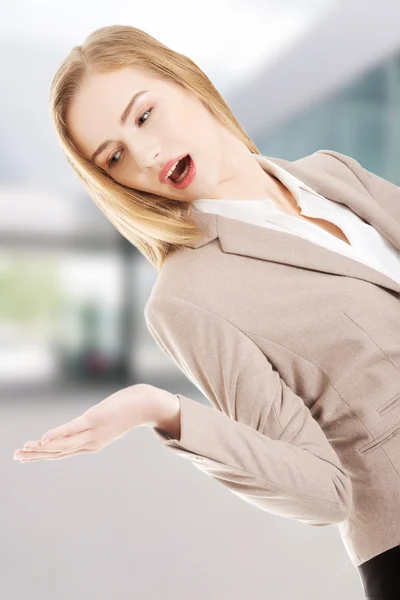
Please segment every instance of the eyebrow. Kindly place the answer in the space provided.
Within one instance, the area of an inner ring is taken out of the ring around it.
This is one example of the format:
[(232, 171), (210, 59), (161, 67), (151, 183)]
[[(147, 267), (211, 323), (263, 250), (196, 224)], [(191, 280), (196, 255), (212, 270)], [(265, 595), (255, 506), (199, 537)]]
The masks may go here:
[[(133, 106), (136, 101), (140, 96), (149, 90), (142, 90), (135, 93), (124, 110), (121, 116), (119, 121), (120, 125), (124, 125), (131, 111)], [(100, 144), (99, 147), (92, 153), (91, 160), (93, 163), (97, 156), (111, 144), (113, 140), (107, 140)]]

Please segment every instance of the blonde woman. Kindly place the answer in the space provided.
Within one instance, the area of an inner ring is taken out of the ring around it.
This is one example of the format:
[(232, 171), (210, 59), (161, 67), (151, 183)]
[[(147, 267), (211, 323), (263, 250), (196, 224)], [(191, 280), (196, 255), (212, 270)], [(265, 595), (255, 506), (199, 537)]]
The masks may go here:
[(124, 237), (130, 241), (159, 272), (145, 309), (145, 321), (156, 342), (211, 402), (212, 407), (147, 384), (134, 385), (117, 392), (72, 421), (54, 429), (16, 453), (21, 460), (55, 460), (86, 452), (96, 452), (136, 426), (150, 426), (160, 443), (257, 508), (316, 527), (337, 525), (351, 562), (358, 570), (366, 596), (384, 600), (400, 598), (400, 198), (400, 188), (364, 169), (354, 158), (325, 149), (293, 162), (261, 155), (207, 76), (187, 57), (174, 51), (138, 28), (111, 25), (92, 32), (81, 46), (74, 47), (58, 69), (51, 86), (50, 111), (56, 133), (68, 161), (95, 203)]

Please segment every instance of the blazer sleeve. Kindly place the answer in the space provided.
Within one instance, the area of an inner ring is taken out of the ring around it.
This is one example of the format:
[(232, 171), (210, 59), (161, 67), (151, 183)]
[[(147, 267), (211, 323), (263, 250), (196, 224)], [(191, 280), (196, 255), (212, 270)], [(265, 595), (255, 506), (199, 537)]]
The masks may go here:
[(213, 406), (204, 405), (181, 394), (176, 394), (180, 400), (181, 432), (179, 440), (170, 437), (157, 428), (153, 428), (153, 433), (163, 446), (175, 454), (191, 461), (193, 465), (238, 496), (261, 510), (316, 526), (325, 526), (344, 521), (348, 516), (352, 501), (352, 482), (325, 434), (301, 398), (288, 387), (266, 356), (253, 341), (229, 321), (209, 310), (177, 296), (158, 296), (149, 300), (145, 309), (145, 318), (148, 329), (158, 345), (173, 359), (178, 367), (209, 400)]

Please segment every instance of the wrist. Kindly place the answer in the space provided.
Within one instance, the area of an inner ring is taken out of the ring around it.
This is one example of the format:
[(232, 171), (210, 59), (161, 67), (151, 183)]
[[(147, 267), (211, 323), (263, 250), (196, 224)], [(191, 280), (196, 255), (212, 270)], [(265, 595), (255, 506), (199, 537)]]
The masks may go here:
[(177, 395), (171, 393), (163, 389), (150, 386), (148, 398), (149, 407), (147, 425), (158, 429), (170, 436), (177, 439), (180, 439), (180, 401)]

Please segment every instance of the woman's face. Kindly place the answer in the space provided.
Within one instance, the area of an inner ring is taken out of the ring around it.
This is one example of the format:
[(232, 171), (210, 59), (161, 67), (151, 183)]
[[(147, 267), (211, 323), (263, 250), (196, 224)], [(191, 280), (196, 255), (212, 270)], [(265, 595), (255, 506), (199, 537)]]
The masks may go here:
[[(77, 93), (67, 115), (67, 125), (73, 141), (82, 153), (90, 160), (97, 148), (108, 139), (109, 143), (92, 161), (118, 182), (131, 188), (186, 202), (201, 198), (218, 198), (218, 186), (224, 180), (222, 156), (229, 134), (209, 112), (195, 95), (176, 84), (159, 79), (134, 68), (128, 67), (113, 72), (92, 74)], [(159, 172), (166, 162), (186, 154), (190, 155), (195, 164), (196, 174), (191, 184), (185, 189), (178, 189), (159, 181)], [(141, 91), (123, 123), (119, 122), (133, 96)]]

